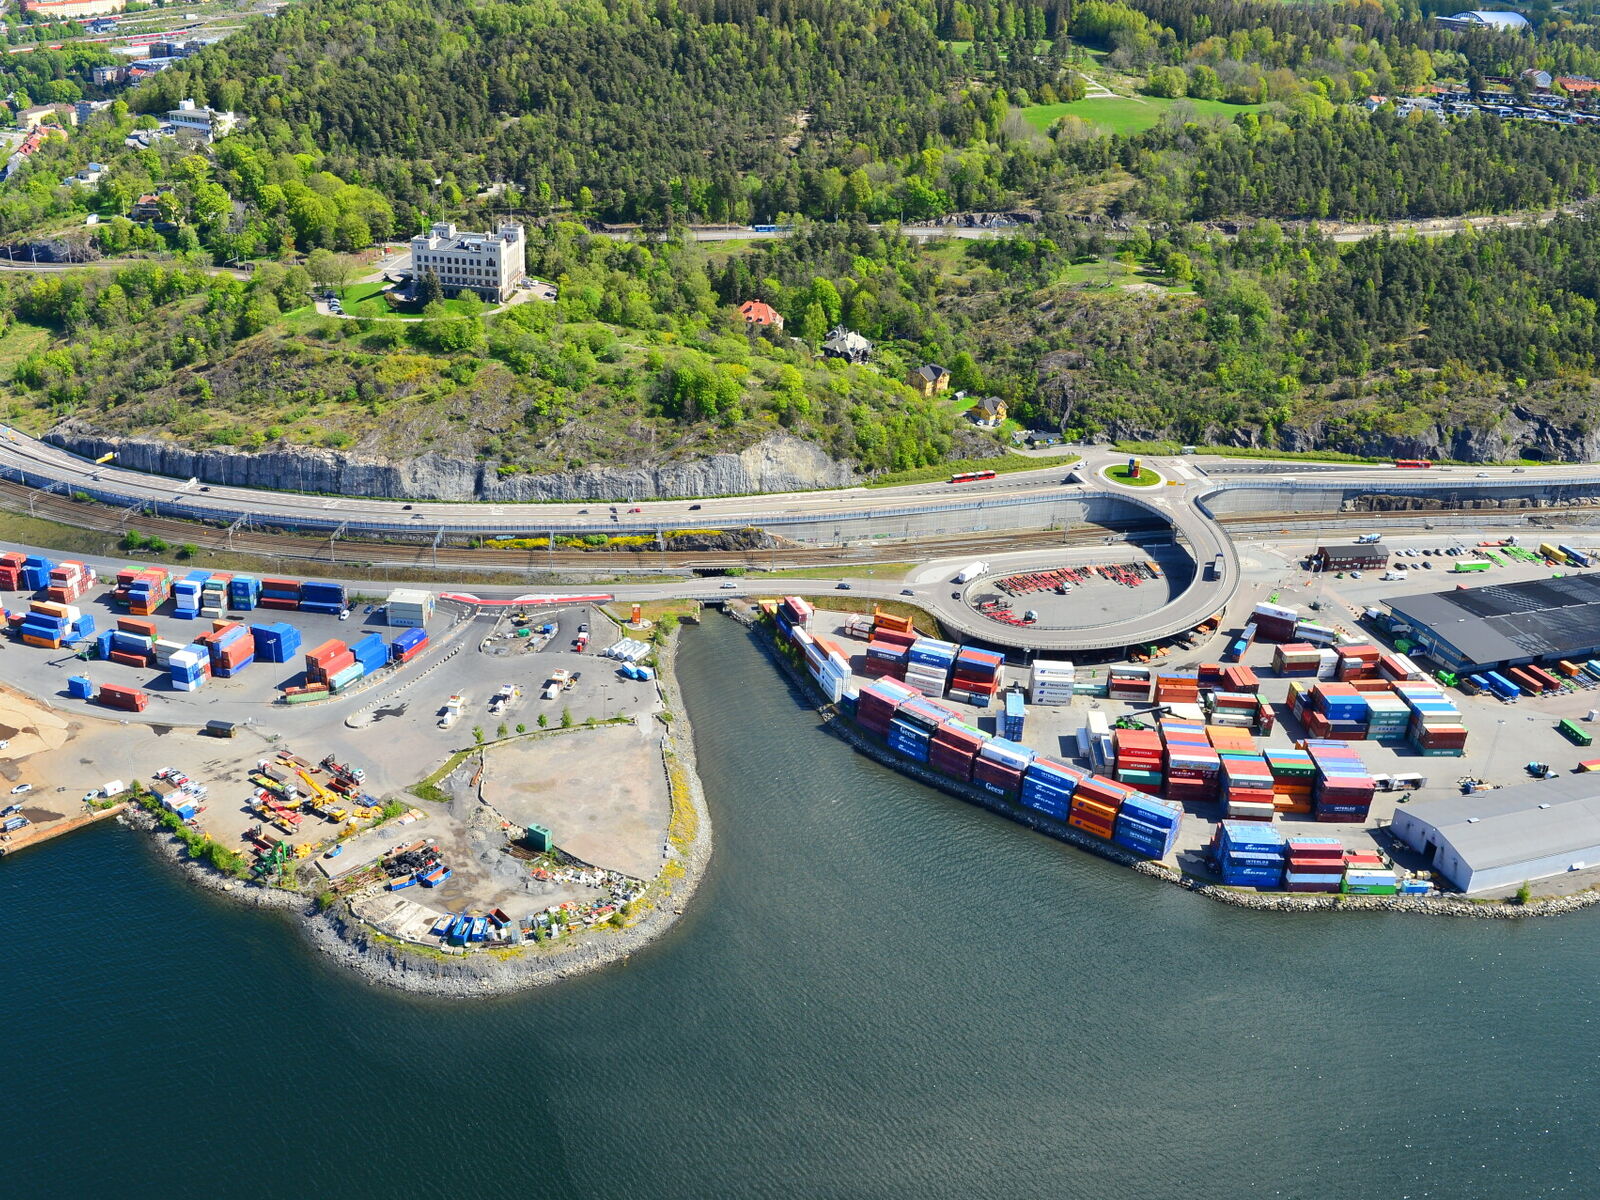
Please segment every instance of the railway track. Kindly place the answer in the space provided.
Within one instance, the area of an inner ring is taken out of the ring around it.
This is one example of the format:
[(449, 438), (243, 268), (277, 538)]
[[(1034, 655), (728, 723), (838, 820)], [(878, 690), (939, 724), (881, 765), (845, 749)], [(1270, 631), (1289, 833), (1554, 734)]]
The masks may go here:
[[(416, 543), (343, 540), (241, 529), (230, 532), (215, 526), (82, 502), (0, 479), (0, 508), (106, 535), (102, 555), (120, 554), (119, 539), (130, 527), (177, 545), (191, 543), (205, 550), (350, 568), (461, 578), (470, 574), (535, 576), (574, 571), (605, 573), (712, 573), (732, 567), (772, 569), (843, 566), (1060, 546), (1085, 547), (1103, 543), (1107, 537), (1170, 534), (1159, 524), (947, 535), (838, 547), (792, 547), (733, 551), (644, 551), (502, 550)], [(1230, 514), (1216, 519), (1223, 528), (1240, 532), (1308, 532), (1357, 525), (1447, 523), (1492, 520), (1496, 510), (1405, 510), (1389, 512), (1257, 513)], [(1564, 505), (1535, 509), (1503, 510), (1503, 517), (1559, 520), (1579, 513), (1600, 519), (1600, 506)]]
[(846, 566), (1002, 550), (1033, 549), (1052, 545), (1085, 546), (1103, 542), (1109, 535), (1166, 533), (1160, 526), (1104, 527), (941, 536), (852, 547), (793, 547), (732, 551), (587, 551), (527, 549), (503, 550), (393, 542), (338, 540), (246, 530), (229, 531), (200, 523), (117, 510), (31, 489), (13, 482), (0, 480), (0, 508), (107, 535), (107, 545), (98, 553), (115, 556), (121, 536), (130, 528), (176, 545), (191, 543), (207, 551), (314, 562), (335, 566), (433, 572), (460, 578), (462, 571), (540, 576), (560, 571), (684, 573), (721, 571), (733, 566), (760, 569)]

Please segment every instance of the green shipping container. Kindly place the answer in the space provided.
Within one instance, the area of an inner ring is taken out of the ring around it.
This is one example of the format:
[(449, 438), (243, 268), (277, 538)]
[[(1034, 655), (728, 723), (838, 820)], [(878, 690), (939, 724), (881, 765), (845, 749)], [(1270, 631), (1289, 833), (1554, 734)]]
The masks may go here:
[(547, 828), (539, 825), (529, 825), (526, 829), (525, 839), (534, 850), (543, 853), (548, 852), (554, 847), (550, 832)]

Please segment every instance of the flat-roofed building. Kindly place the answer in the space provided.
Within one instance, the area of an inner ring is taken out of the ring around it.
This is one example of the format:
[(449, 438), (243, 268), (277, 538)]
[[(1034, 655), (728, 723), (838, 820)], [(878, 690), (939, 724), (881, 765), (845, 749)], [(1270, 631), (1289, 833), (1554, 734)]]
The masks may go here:
[(433, 224), (428, 234), (418, 235), (411, 240), (412, 271), (415, 284), (420, 285), (426, 274), (433, 273), (447, 292), (470, 290), (484, 298), (498, 303), (507, 300), (525, 276), (525, 231), (521, 223), (507, 222), (492, 233), (461, 232), (453, 223), (442, 222)]

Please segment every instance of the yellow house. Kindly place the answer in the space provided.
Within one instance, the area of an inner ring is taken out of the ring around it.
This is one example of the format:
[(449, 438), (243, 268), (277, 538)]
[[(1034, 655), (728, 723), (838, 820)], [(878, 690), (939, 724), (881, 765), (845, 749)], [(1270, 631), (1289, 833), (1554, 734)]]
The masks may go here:
[(909, 372), (907, 383), (925, 397), (931, 397), (947, 390), (950, 385), (950, 374), (948, 370), (936, 364), (925, 364)]
[(978, 401), (972, 410), (978, 423), (988, 427), (994, 427), (1004, 422), (1007, 416), (1007, 406), (1004, 400), (996, 396), (988, 396)]

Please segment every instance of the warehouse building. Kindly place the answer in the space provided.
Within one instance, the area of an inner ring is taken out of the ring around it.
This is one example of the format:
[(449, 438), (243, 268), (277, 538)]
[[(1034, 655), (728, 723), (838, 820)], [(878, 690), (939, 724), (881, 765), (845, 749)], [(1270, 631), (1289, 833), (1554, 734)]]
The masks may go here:
[(1394, 615), (1412, 629), (1410, 636), (1418, 648), (1447, 669), (1462, 674), (1545, 661), (1570, 660), (1581, 662), (1600, 655), (1600, 575), (1589, 574), (1391, 598), (1384, 601)]
[(1352, 543), (1339, 545), (1318, 547), (1312, 557), (1317, 568), (1321, 570), (1380, 570), (1386, 567), (1389, 561), (1389, 552), (1384, 546), (1370, 543)]
[(1463, 892), (1472, 893), (1511, 887), (1600, 864), (1600, 776), (1580, 774), (1454, 797), (1418, 802), (1397, 808), (1390, 831), (1427, 860), (1427, 864)]

